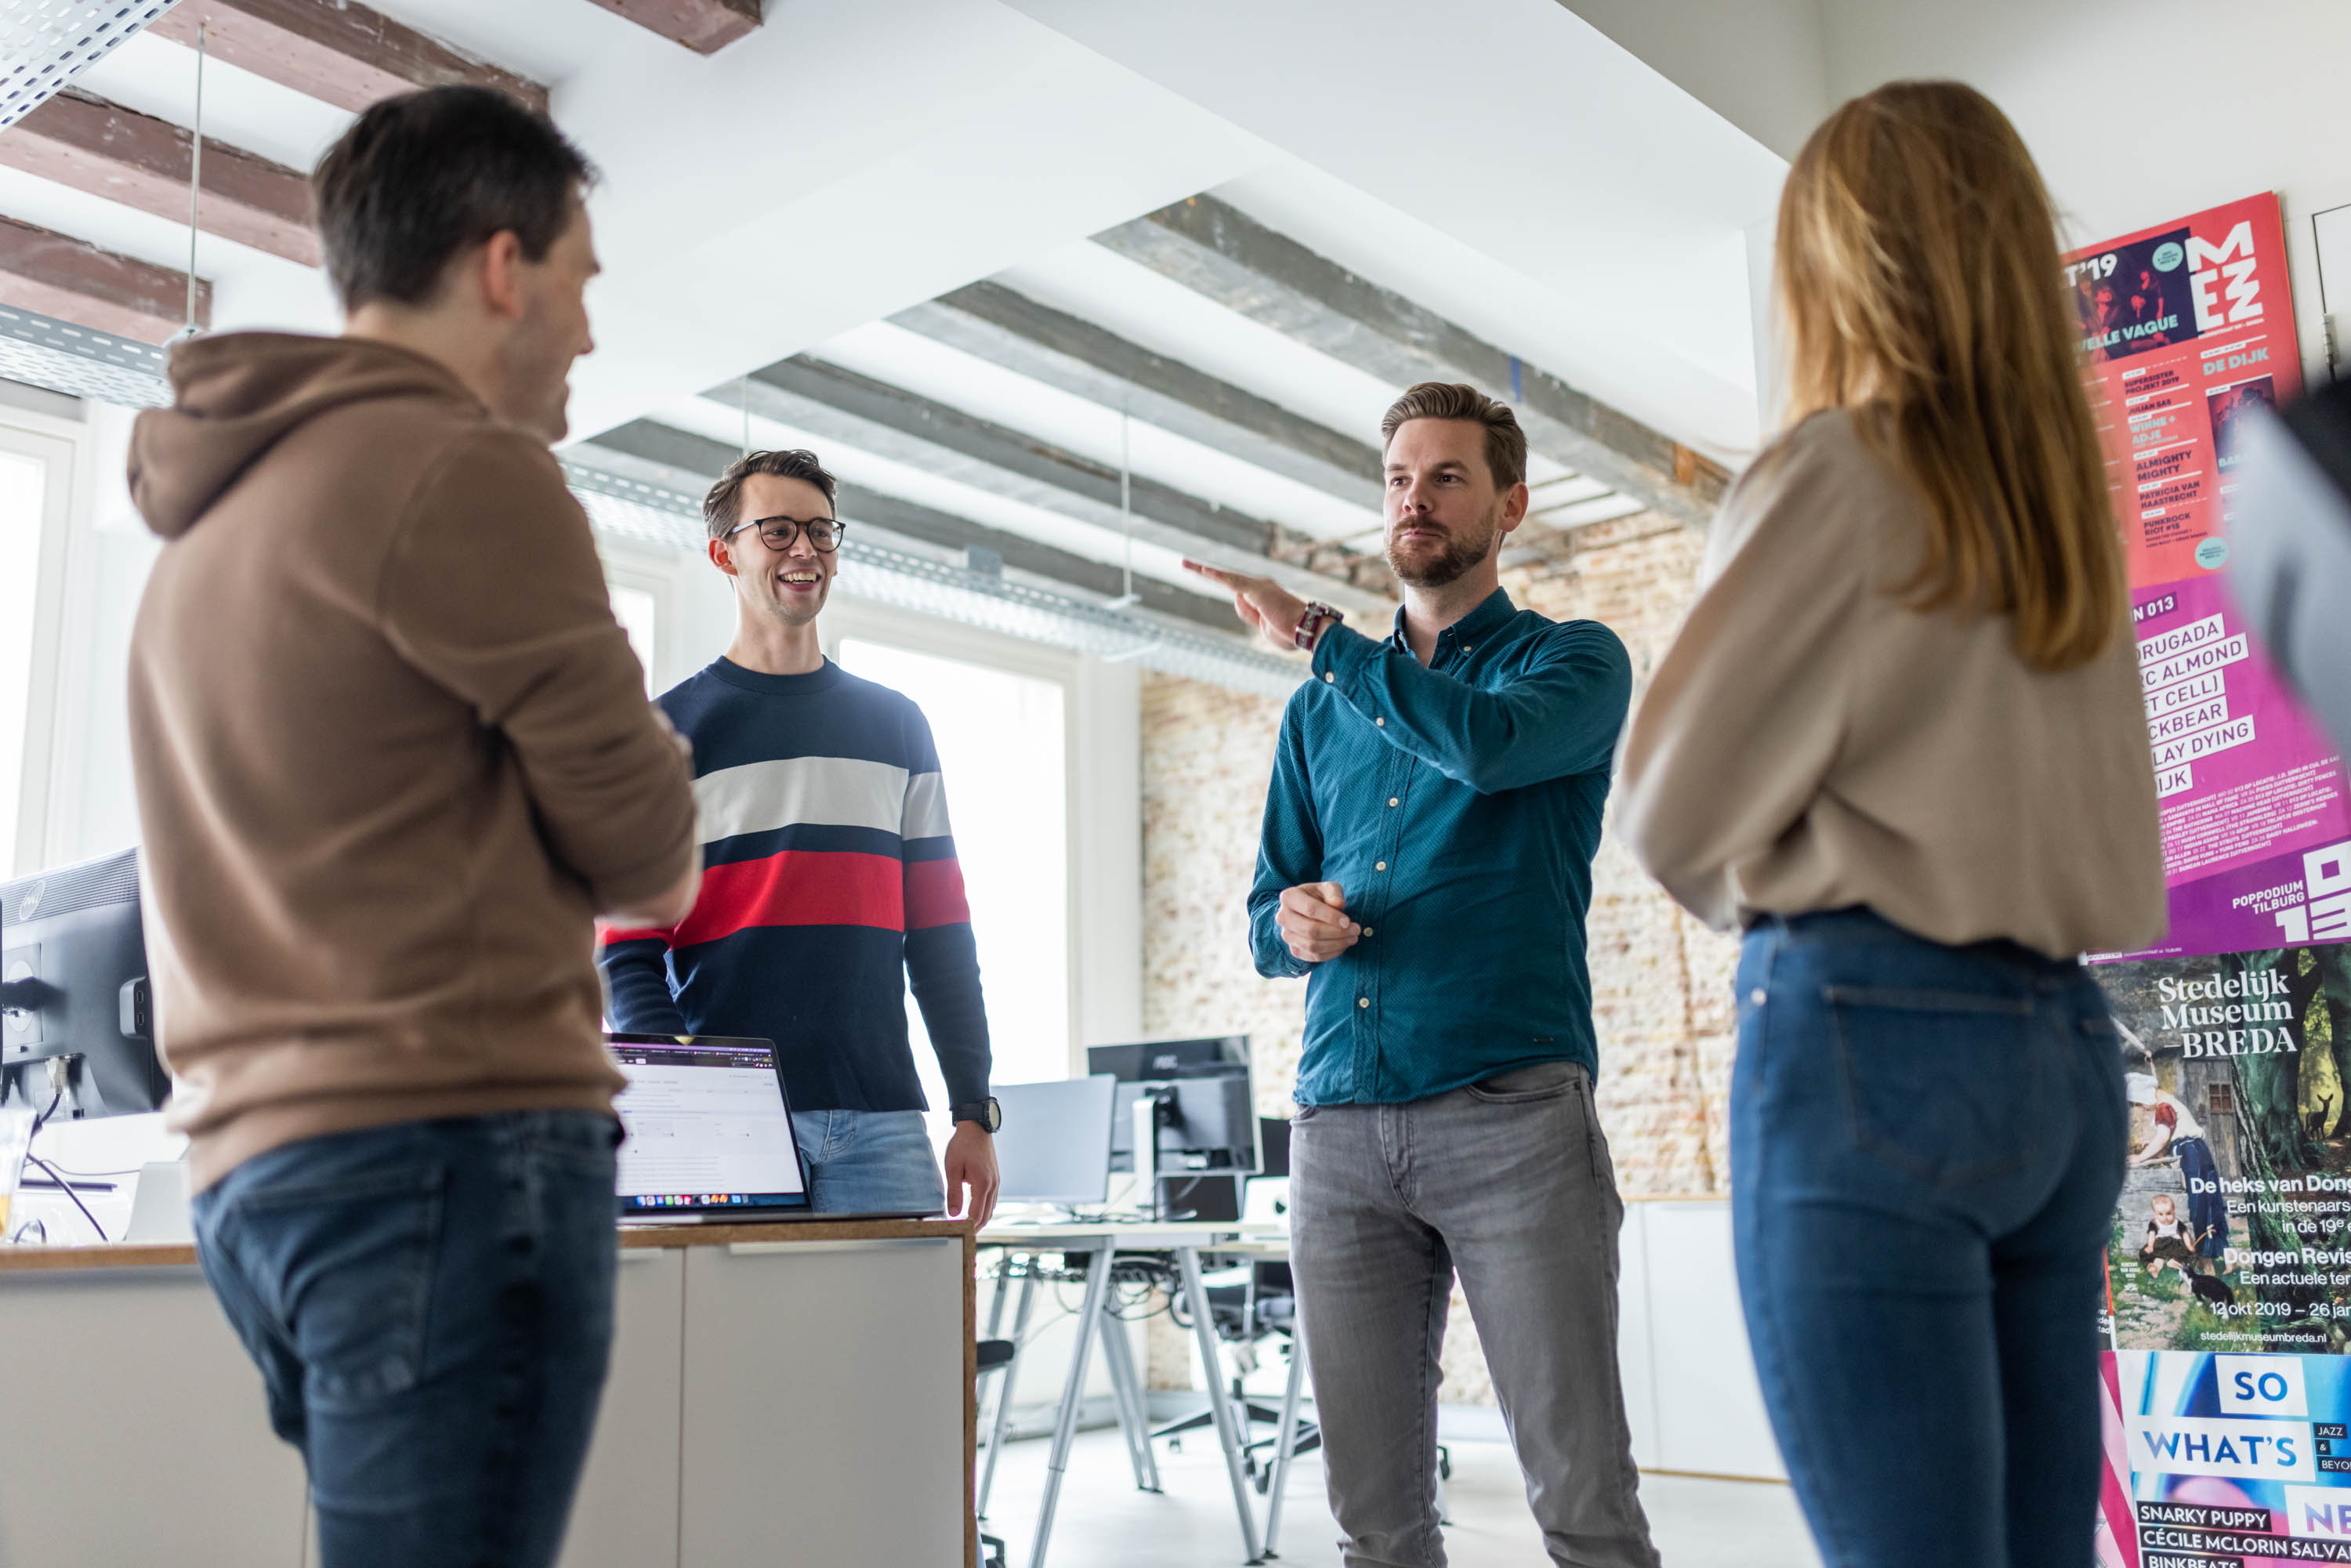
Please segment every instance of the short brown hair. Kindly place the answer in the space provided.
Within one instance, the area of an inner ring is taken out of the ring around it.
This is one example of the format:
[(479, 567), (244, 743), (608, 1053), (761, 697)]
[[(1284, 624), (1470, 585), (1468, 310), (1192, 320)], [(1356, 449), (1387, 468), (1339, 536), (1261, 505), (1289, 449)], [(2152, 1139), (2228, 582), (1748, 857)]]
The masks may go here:
[(1487, 463), (1498, 490), (1506, 491), (1525, 481), (1528, 444), (1512, 409), (1468, 384), (1427, 382), (1411, 387), (1389, 407), (1382, 420), (1383, 453), (1402, 423), (1417, 419), (1450, 420), (1479, 423), (1485, 428)]
[(720, 539), (739, 522), (740, 489), (747, 477), (759, 475), (800, 480), (815, 486), (824, 496), (829, 508), (836, 506), (837, 481), (812, 452), (803, 449), (750, 452), (732, 464), (706, 492), (702, 509), (710, 538)]
[(453, 256), (507, 230), (516, 233), (526, 261), (539, 263), (572, 222), (577, 197), (597, 176), (593, 166), (547, 117), (494, 89), (447, 84), (381, 100), (363, 111), (322, 159), (311, 178), (313, 211), (329, 279), (346, 312), (381, 298), (414, 307), (431, 301)]

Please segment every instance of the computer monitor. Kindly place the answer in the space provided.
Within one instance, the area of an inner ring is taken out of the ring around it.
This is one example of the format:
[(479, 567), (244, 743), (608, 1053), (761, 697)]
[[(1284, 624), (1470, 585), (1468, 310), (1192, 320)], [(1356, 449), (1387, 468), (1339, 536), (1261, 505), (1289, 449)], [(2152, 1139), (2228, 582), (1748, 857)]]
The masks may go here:
[(1223, 1076), (1237, 1068), (1246, 1071), (1249, 1061), (1248, 1036), (1229, 1036), (1089, 1047), (1088, 1053), (1089, 1072), (1108, 1073), (1123, 1082), (1158, 1081), (1197, 1076)]
[[(0, 1000), (0, 1103), (20, 1103), (43, 1112), (56, 1100), (57, 1119), (91, 1118), (155, 1111), (169, 1098), (172, 1084), (156, 1054), (141, 915), (138, 860), (136, 849), (0, 884), (0, 978), (8, 988)], [(53, 1088), (51, 1062), (66, 1062), (64, 1088)]]
[(1112, 1073), (1119, 1080), (1114, 1105), (1112, 1170), (1134, 1171), (1134, 1105), (1147, 1094), (1158, 1103), (1155, 1167), (1161, 1177), (1203, 1173), (1247, 1174), (1259, 1168), (1259, 1150), (1247, 1036), (1089, 1048), (1089, 1068)]
[(1067, 1207), (1099, 1206), (1107, 1198), (1115, 1079), (1107, 1072), (1055, 1082), (994, 1085), (1002, 1120), (993, 1141), (1000, 1175), (1000, 1201), (1054, 1204)]

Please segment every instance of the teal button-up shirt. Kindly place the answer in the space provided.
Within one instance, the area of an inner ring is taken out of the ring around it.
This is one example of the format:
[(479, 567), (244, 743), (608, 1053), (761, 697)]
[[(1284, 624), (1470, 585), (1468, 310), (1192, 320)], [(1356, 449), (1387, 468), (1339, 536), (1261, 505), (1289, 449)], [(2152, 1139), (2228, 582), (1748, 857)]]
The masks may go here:
[[(1630, 701), (1630, 661), (1618, 637), (1597, 621), (1553, 622), (1496, 592), (1441, 635), (1429, 666), (1420, 666), (1404, 640), (1402, 613), (1384, 641), (1337, 626), (1318, 642), (1311, 674), (1284, 712), (1250, 904), (1252, 952), (1260, 975), (1309, 977), (1303, 1054), (1295, 1094), (1300, 1104), (1406, 1103), (1543, 1061), (1575, 1061), (1597, 1071), (1584, 929), (1613, 756)], [(1364, 935), (1345, 954), (1311, 967), (1290, 955), (1274, 918), (1283, 888), (1335, 881)]]

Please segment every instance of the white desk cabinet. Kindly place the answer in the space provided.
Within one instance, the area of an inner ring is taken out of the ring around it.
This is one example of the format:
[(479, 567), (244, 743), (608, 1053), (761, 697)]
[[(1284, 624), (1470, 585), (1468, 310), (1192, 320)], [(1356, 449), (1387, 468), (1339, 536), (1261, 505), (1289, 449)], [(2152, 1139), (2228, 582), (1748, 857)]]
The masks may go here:
[[(690, 1250), (684, 1281), (684, 1429), (682, 1441), (681, 1568), (765, 1568), (777, 1563), (947, 1564), (963, 1550), (965, 1495), (961, 1484), (943, 1485), (965, 1465), (967, 1392), (962, 1312), (968, 1268), (959, 1237), (927, 1240), (889, 1239)], [(861, 1431), (883, 1435), (880, 1443), (849, 1439)]]
[[(624, 1240), (611, 1371), (561, 1568), (722, 1568), (791, 1562), (947, 1568), (970, 1563), (972, 1238), (966, 1225), (888, 1220), (632, 1232)], [(300, 1458), (268, 1430), (260, 1379), (196, 1270), (188, 1246), (0, 1249), (0, 1568), (306, 1568), (312, 1562)]]
[(624, 1249), (618, 1272), (614, 1345), (597, 1429), (576, 1502), (560, 1568), (674, 1568), (678, 1562), (679, 1455), (683, 1418), (680, 1398), (684, 1344), (684, 1284), (689, 1249)]

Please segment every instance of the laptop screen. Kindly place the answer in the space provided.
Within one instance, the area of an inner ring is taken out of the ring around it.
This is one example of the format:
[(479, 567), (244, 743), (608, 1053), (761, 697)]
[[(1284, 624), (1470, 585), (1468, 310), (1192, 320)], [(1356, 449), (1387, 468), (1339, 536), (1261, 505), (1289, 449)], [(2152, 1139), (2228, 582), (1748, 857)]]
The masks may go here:
[(617, 1034), (608, 1037), (617, 1063), (629, 1082), (615, 1103), (627, 1134), (617, 1157), (620, 1213), (626, 1216), (808, 1208), (810, 1200), (774, 1047), (768, 1040), (704, 1037), (683, 1040), (669, 1037)]

